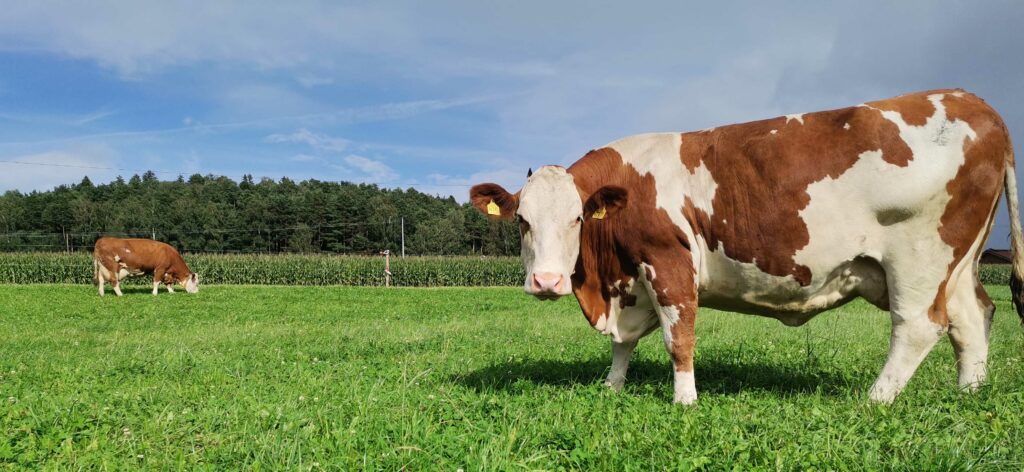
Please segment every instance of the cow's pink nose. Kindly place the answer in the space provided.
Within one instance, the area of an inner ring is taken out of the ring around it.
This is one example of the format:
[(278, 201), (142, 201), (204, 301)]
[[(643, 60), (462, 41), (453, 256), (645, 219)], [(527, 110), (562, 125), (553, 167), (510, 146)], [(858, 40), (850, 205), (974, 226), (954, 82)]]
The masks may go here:
[(535, 292), (548, 292), (559, 293), (562, 287), (563, 279), (562, 274), (546, 272), (544, 273), (534, 273), (532, 278), (533, 282), (532, 284)]

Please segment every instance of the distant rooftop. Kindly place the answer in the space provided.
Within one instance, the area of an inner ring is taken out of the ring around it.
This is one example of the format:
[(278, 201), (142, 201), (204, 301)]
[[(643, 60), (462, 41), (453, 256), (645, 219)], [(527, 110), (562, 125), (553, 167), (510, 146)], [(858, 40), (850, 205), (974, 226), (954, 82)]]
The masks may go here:
[(983, 252), (980, 259), (980, 263), (985, 264), (1012, 264), (1012, 251), (1008, 249), (988, 249)]

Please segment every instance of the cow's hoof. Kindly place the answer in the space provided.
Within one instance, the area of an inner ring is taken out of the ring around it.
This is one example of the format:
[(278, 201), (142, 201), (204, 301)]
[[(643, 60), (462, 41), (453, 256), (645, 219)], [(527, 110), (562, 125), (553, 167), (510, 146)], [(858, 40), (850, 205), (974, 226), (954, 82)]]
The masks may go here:
[(869, 400), (873, 403), (887, 405), (893, 402), (898, 392), (893, 391), (889, 389), (874, 387), (873, 386), (869, 392)]
[(610, 389), (615, 392), (619, 392), (623, 389), (624, 385), (624, 380), (618, 380), (606, 379), (603, 384)]
[(678, 398), (674, 399), (673, 403), (676, 404), (685, 406), (689, 407), (692, 406), (696, 406), (696, 397), (690, 398)]

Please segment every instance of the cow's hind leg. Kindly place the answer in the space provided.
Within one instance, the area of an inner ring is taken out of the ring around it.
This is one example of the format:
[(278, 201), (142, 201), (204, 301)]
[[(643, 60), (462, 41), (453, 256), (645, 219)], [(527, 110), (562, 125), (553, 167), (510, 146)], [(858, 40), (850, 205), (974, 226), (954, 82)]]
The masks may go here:
[(891, 403), (905, 386), (920, 364), (947, 329), (948, 323), (945, 313), (943, 289), (947, 266), (943, 264), (923, 264), (908, 258), (887, 268), (887, 282), (889, 286), (891, 319), (893, 324), (888, 357), (879, 376), (869, 391), (869, 398), (876, 402)]
[(100, 269), (101, 274), (105, 271), (104, 275), (110, 282), (115, 293), (119, 297), (123, 295), (120, 289), (120, 267), (117, 261), (102, 261)]
[(105, 296), (105, 284), (104, 269), (98, 262), (94, 261), (95, 270), (94, 277), (98, 288), (98, 292), (100, 296)]
[(948, 290), (947, 312), (949, 319), (949, 334), (956, 358), (958, 370), (958, 383), (961, 388), (974, 391), (986, 379), (989, 334), (995, 309), (994, 304), (986, 292), (978, 277), (977, 262), (983, 249), (983, 243), (987, 240), (994, 218), (990, 218), (988, 230), (980, 233), (969, 250), (970, 257), (964, 257), (953, 273)]
[(604, 384), (615, 391), (620, 391), (623, 387), (630, 360), (639, 340), (632, 340), (619, 343), (612, 341), (612, 362), (611, 369)]
[(989, 334), (995, 307), (982, 286), (973, 273), (965, 272), (966, 276), (962, 278), (948, 304), (948, 310), (950, 325), (949, 332), (950, 340), (955, 352), (958, 370), (958, 382), (961, 387), (972, 391), (985, 381), (987, 363)]

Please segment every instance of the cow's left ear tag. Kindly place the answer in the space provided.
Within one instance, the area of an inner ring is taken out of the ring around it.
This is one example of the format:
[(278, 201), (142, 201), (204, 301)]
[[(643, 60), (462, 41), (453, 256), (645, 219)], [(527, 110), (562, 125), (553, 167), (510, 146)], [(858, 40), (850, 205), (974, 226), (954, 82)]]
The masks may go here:
[(487, 206), (487, 215), (501, 216), (501, 212), (500, 208), (492, 199)]
[(603, 219), (605, 218), (607, 214), (606, 209), (605, 207), (601, 207), (601, 208), (594, 212), (592, 216), (592, 218), (597, 219)]

